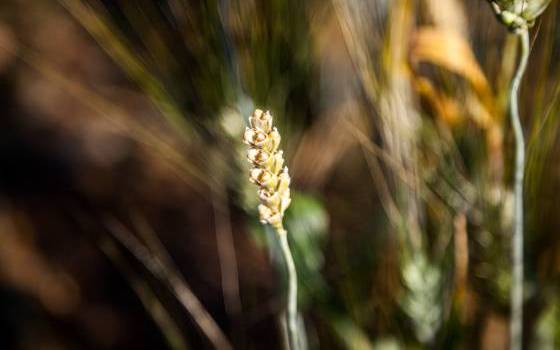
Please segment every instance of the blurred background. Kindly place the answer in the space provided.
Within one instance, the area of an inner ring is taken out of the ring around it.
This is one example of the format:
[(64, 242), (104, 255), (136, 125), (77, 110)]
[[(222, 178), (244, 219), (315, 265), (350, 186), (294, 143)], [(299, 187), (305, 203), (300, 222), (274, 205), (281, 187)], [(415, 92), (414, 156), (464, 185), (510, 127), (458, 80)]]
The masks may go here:
[[(282, 349), (281, 318), (285, 304), (285, 270), (272, 234), (258, 222), (256, 189), (248, 180), (242, 133), (253, 108), (270, 109), (282, 135), (282, 144), (293, 180), (293, 201), (285, 219), (299, 274), (299, 306), (309, 349), (504, 349), (508, 348), (513, 140), (507, 112), (507, 90), (517, 61), (517, 40), (498, 23), (485, 0), (465, 0), (1, 0), (0, 7), (0, 349)], [(520, 100), (528, 153), (526, 184), (524, 348), (530, 349), (560, 349), (560, 179), (559, 152), (560, 34), (558, 2), (553, 2), (531, 32), (532, 53)]]

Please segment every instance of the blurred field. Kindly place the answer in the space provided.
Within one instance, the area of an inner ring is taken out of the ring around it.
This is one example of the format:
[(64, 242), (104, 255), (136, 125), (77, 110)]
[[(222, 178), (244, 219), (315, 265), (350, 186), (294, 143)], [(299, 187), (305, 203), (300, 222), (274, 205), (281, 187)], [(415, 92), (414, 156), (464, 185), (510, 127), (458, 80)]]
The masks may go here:
[[(507, 113), (508, 89), (516, 65), (517, 45), (483, 0), (57, 0), (1, 0), (0, 5), (0, 349), (282, 349), (283, 339), (279, 318), (284, 308), (285, 272), (270, 232), (258, 222), (256, 189), (248, 181), (242, 133), (254, 108), (271, 109), (282, 135), (282, 146), (293, 180), (293, 201), (286, 218), (299, 276), (299, 306), (309, 349), (508, 349), (509, 337), (510, 249), (512, 194), (513, 137)], [(560, 122), (560, 8), (555, 0), (531, 30), (531, 58), (519, 101), (527, 141), (525, 253), (524, 349), (560, 349)]]

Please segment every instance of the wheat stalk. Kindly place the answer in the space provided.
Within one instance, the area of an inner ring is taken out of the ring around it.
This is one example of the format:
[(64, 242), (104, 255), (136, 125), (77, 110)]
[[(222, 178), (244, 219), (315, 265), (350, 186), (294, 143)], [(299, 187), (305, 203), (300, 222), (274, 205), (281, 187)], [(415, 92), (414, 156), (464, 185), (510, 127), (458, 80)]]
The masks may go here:
[(525, 163), (525, 144), (522, 126), (519, 114), (518, 101), (518, 93), (520, 84), (526, 68), (529, 56), (529, 34), (527, 29), (522, 29), (519, 33), (522, 45), (522, 51), (520, 60), (517, 71), (511, 85), (510, 96), (510, 113), (511, 121), (514, 131), (516, 148), (515, 153), (515, 167), (514, 190), (515, 201), (514, 206), (514, 230), (512, 240), (512, 258), (513, 264), (511, 300), (510, 343), (510, 349), (520, 350), (522, 347), (522, 339), (523, 329), (522, 325), (523, 315), (523, 283), (524, 277), (523, 266), (524, 212), (523, 188)]
[(515, 140), (515, 150), (514, 205), (512, 247), (512, 277), (511, 300), (510, 337), (510, 350), (521, 350), (523, 342), (523, 314), (524, 252), (524, 207), (523, 190), (525, 163), (525, 142), (519, 112), (518, 100), (519, 88), (527, 66), (530, 53), (529, 34), (529, 29), (550, 3), (552, 0), (489, 0), (499, 20), (520, 38), (521, 44), (521, 55), (517, 69), (510, 88), (510, 114)]
[(290, 177), (288, 173), (288, 168), (284, 166), (283, 150), (279, 150), (281, 138), (279, 132), (273, 125), (273, 118), (270, 113), (257, 109), (249, 119), (250, 125), (244, 133), (244, 141), (249, 147), (247, 158), (253, 167), (250, 171), (250, 181), (258, 186), (258, 195), (261, 203), (258, 207), (261, 223), (270, 225), (275, 229), (286, 265), (288, 276), (287, 326), (290, 349), (294, 350), (299, 349), (299, 340), (297, 322), (297, 276), (295, 266), (287, 238), (287, 232), (283, 225), (283, 216), (291, 201), (290, 190)]

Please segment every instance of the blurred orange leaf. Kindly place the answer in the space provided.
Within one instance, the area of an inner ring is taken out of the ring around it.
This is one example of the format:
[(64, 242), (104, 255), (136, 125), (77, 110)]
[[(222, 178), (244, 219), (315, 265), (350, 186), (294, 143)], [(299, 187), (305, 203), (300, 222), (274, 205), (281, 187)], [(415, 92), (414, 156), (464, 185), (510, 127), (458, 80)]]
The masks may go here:
[[(494, 95), (488, 81), (472, 51), (471, 47), (464, 37), (460, 34), (452, 31), (444, 30), (432, 27), (424, 27), (418, 29), (415, 34), (411, 50), (411, 61), (414, 65), (424, 62), (430, 63), (448, 70), (460, 76), (469, 82), (482, 104), (489, 113), (487, 113), (488, 119), (495, 114)], [(484, 129), (491, 124), (490, 120), (477, 120)]]

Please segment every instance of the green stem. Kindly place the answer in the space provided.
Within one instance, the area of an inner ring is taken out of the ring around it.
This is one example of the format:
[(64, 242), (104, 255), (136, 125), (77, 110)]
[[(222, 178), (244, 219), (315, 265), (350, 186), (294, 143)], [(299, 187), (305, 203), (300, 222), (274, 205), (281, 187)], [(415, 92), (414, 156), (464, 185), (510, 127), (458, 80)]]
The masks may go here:
[(523, 188), (525, 161), (525, 145), (522, 126), (519, 114), (518, 99), (519, 88), (526, 69), (530, 51), (529, 42), (529, 34), (528, 29), (522, 29), (517, 33), (521, 40), (522, 48), (520, 61), (514, 78), (512, 82), (510, 93), (510, 115), (515, 138), (515, 169), (514, 192), (514, 205), (513, 226), (512, 249), (512, 277), (511, 300), (510, 339), (510, 349), (515, 350), (521, 350), (523, 330), (522, 322), (523, 318), (523, 238)]
[(286, 320), (290, 350), (299, 350), (299, 339), (297, 321), (297, 274), (292, 254), (288, 243), (287, 232), (283, 227), (276, 228), (282, 252), (286, 265), (288, 276), (288, 299), (286, 317), (287, 315), (287, 320)]

